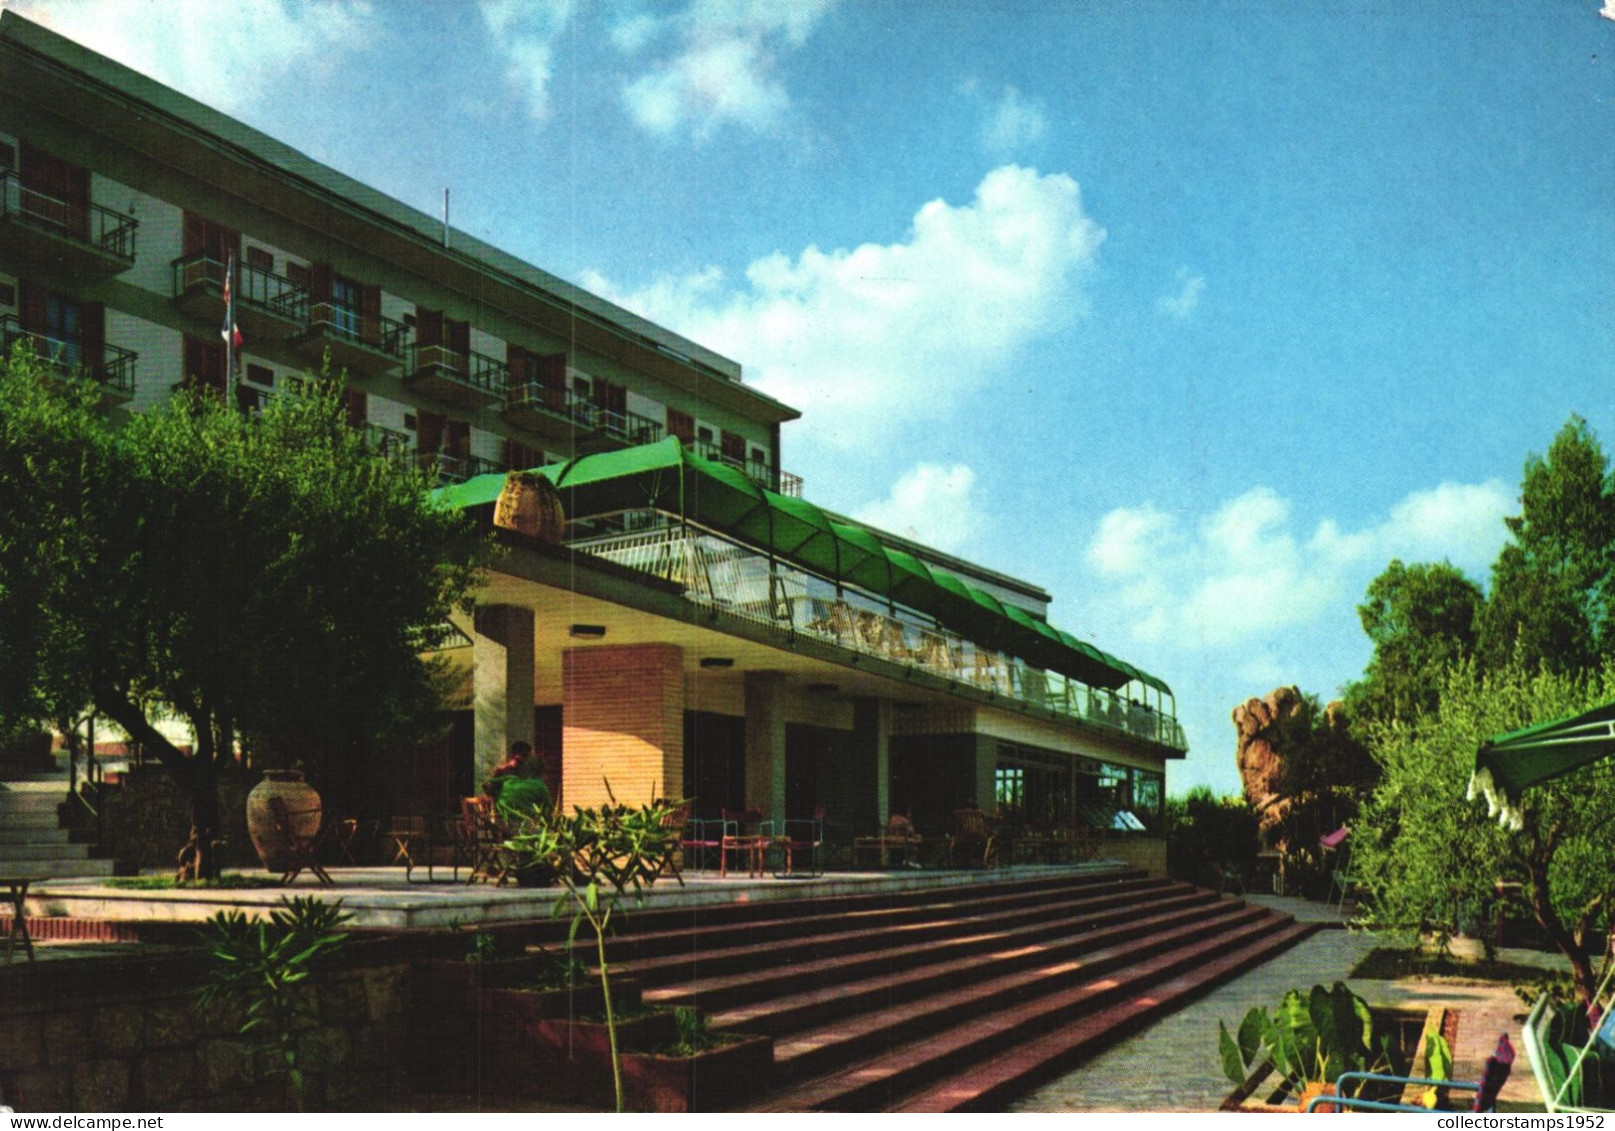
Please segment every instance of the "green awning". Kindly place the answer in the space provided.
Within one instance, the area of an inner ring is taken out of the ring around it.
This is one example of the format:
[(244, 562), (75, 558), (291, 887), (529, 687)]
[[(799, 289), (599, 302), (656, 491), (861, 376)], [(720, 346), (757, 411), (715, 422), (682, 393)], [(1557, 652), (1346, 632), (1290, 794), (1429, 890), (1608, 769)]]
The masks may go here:
[(1615, 756), (1615, 701), (1576, 716), (1542, 723), (1493, 737), (1479, 748), (1468, 792), (1469, 797), (1486, 796), (1490, 814), (1517, 832), (1524, 827), (1520, 799), (1524, 789), (1556, 779), (1594, 761)]
[[(1096, 686), (1113, 689), (1136, 680), (1170, 693), (1164, 683), (962, 580), (884, 543), (867, 529), (834, 520), (810, 503), (763, 488), (737, 469), (690, 452), (675, 436), (656, 443), (588, 456), (536, 470), (558, 486), (567, 516), (574, 518), (638, 509), (655, 509), (682, 516), (840, 584), (847, 584), (933, 617), (942, 625), (977, 643)], [(460, 508), (493, 504), (503, 485), (504, 475), (486, 475), (436, 490), (436, 500)]]

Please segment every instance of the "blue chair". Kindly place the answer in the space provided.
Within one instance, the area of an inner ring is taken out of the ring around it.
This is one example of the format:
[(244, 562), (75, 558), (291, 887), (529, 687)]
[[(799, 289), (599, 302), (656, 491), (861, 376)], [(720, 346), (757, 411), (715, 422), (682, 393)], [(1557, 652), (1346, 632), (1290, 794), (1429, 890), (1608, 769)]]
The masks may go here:
[(1386, 1113), (1412, 1112), (1428, 1113), (1430, 1109), (1423, 1106), (1369, 1100), (1343, 1094), (1348, 1085), (1369, 1082), (1388, 1083), (1441, 1089), (1447, 1091), (1473, 1091), (1475, 1095), (1470, 1112), (1494, 1112), (1501, 1089), (1510, 1075), (1515, 1057), (1515, 1051), (1506, 1033), (1500, 1034), (1496, 1050), (1487, 1060), (1480, 1081), (1465, 1082), (1396, 1076), (1364, 1072), (1343, 1073), (1336, 1082), (1337, 1095), (1320, 1095), (1309, 1100), (1305, 1110), (1312, 1113), (1322, 1106)]

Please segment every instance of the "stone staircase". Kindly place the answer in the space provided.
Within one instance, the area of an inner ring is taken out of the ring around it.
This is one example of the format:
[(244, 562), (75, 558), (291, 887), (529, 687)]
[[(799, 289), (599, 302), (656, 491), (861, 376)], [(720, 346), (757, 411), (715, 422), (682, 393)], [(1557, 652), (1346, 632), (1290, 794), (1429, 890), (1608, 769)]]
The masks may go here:
[(1268, 910), (1131, 869), (1077, 868), (997, 883), (632, 914), (626, 932), (609, 946), (613, 969), (637, 978), (647, 1005), (699, 1007), (715, 1028), (770, 1035), (774, 1041), (773, 1076), (761, 1099), (760, 1110), (942, 1111), (995, 1108), (1222, 982), (1276, 955), (1316, 928)]
[(115, 862), (93, 857), (94, 846), (63, 825), (59, 808), (67, 797), (67, 779), (64, 772), (15, 773), (0, 783), (0, 877), (37, 879), (86, 876), (112, 876)]

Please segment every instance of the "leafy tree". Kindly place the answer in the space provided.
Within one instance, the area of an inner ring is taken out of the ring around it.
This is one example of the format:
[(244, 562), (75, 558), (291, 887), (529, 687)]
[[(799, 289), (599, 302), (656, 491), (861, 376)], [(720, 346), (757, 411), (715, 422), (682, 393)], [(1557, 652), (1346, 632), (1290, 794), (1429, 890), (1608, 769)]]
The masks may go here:
[(1494, 564), (1491, 593), (1479, 625), (1479, 651), (1485, 668), (1497, 670), (1516, 658), (1528, 666), (1543, 665), (1555, 671), (1581, 671), (1615, 656), (1615, 480), (1600, 442), (1582, 418), (1572, 417), (1554, 438), (1545, 458), (1533, 455), (1526, 462), (1521, 494), (1521, 514), (1504, 519), (1513, 537)]
[(1507, 831), (1488, 818), (1483, 802), (1466, 800), (1466, 786), (1480, 744), (1496, 734), (1576, 713), (1615, 698), (1615, 663), (1582, 675), (1530, 670), (1517, 663), (1483, 676), (1471, 661), (1453, 669), (1443, 690), (1438, 712), (1377, 726), (1370, 732), (1370, 745), (1383, 767), (1384, 780), (1363, 809), (1353, 834), (1354, 870), (1364, 876), (1371, 893), (1367, 918), (1377, 928), (1447, 932), (1462, 904), (1488, 905), (1498, 879), (1522, 882), (1534, 917), (1556, 948), (1570, 960), (1581, 999), (1589, 1003), (1597, 982), (1587, 946), (1609, 924), (1615, 891), (1615, 760), (1596, 763), (1524, 793), (1525, 828), (1520, 834)]
[[(445, 619), (472, 582), (477, 551), (459, 516), (431, 505), (421, 473), (367, 452), (362, 436), (345, 425), (335, 383), (322, 377), (283, 393), (251, 420), (206, 398), (180, 397), (115, 429), (98, 410), (87, 383), (60, 379), (21, 355), (0, 375), (0, 626), (9, 645), (0, 661), (0, 717), (67, 718), (88, 704), (159, 758), (190, 798), (192, 833), (181, 855), (180, 878), (212, 878), (218, 871), (217, 775), (241, 747), (263, 761), (329, 766), (418, 737), (421, 723), (440, 701), (434, 669), (419, 658), (421, 634)], [(188, 725), (193, 742), (176, 744), (160, 725), (172, 720)]]
[(1412, 718), (1435, 708), (1449, 666), (1474, 654), (1477, 623), (1485, 599), (1478, 585), (1449, 563), (1406, 565), (1395, 559), (1368, 587), (1364, 604), (1357, 606), (1362, 626), (1375, 650), (1362, 679), (1347, 687), (1345, 702), (1353, 719), (1363, 723)]

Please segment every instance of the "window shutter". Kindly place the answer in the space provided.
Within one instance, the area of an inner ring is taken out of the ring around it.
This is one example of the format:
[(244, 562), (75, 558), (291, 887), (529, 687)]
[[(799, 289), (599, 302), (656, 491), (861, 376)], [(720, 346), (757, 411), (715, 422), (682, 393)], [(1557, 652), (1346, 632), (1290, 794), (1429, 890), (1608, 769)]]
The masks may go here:
[(25, 331), (42, 332), (46, 322), (46, 309), (47, 293), (44, 287), (23, 278), (20, 282), (20, 315), (22, 327)]
[(329, 303), (331, 299), (333, 273), (330, 263), (313, 263), (309, 269), (309, 282), (310, 300), (314, 303)]
[(447, 419), (441, 415), (423, 411), (418, 414), (417, 447), (419, 451), (428, 453), (437, 452), (442, 448), (444, 427)]
[(417, 306), (415, 337), (416, 344), (422, 347), (436, 346), (442, 344), (444, 319), (442, 311)]
[(84, 303), (80, 309), (83, 359), (85, 367), (98, 373), (104, 361), (105, 325), (105, 308), (103, 303)]
[(357, 429), (363, 428), (367, 421), (368, 413), (367, 395), (364, 391), (352, 388), (346, 388), (343, 394), (343, 401), (346, 412), (346, 421), (349, 427)]
[(184, 214), (182, 229), (182, 256), (187, 259), (202, 254), (206, 249), (207, 224), (203, 218), (187, 210)]
[(731, 460), (743, 463), (745, 459), (745, 449), (746, 443), (744, 437), (724, 429), (721, 433), (721, 451), (725, 460)]
[(366, 343), (377, 344), (381, 339), (381, 287), (367, 285), (360, 288), (361, 337)]
[(446, 426), (444, 450), (448, 455), (459, 458), (467, 457), (470, 453), (470, 423), (459, 421), (449, 421)]
[(666, 412), (666, 426), (668, 433), (679, 438), (684, 444), (689, 445), (693, 444), (695, 440), (695, 422), (693, 416), (679, 410), (669, 407)]
[(444, 319), (446, 342), (449, 348), (463, 354), (469, 354), (470, 350), (470, 322), (451, 319)]
[(513, 399), (526, 395), (525, 387), (529, 379), (526, 351), (513, 343), (507, 343), (507, 386), (509, 397)]

